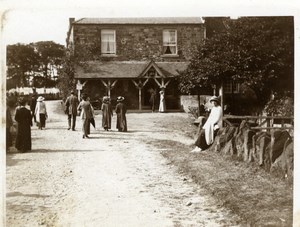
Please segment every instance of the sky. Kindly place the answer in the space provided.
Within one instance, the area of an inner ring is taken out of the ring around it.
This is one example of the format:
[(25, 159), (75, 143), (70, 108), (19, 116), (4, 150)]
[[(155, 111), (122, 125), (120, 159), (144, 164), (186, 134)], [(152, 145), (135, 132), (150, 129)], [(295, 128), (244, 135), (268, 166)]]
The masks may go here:
[(182, 17), (221, 16), (262, 15), (279, 15), (296, 14), (295, 4), (293, 0), (287, 2), (275, 0), (272, 1), (264, 0), (264, 3), (254, 0), (245, 0), (241, 1), (233, 0), (222, 1), (212, 0), (208, 1), (194, 0), (154, 0), (150, 1), (138, 0), (96, 0), (77, 1), (61, 0), (44, 1), (28, 0), (11, 1), (2, 0), (0, 3), (0, 9), (6, 9), (2, 14), (2, 22), (3, 36), (5, 44), (28, 43), (39, 41), (53, 41), (65, 45), (66, 34), (68, 30), (70, 16), (76, 19), (84, 17)]

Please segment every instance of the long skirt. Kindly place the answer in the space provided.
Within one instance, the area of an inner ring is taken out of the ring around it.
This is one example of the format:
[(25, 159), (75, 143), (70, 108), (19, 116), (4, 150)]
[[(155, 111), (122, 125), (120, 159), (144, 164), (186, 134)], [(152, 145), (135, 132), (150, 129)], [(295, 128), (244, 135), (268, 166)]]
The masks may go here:
[(89, 133), (90, 127), (90, 120), (88, 118), (84, 118), (83, 120), (82, 118), (82, 132), (84, 136), (87, 136), (90, 132)]
[(8, 149), (11, 145), (12, 147), (12, 136), (10, 131), (10, 127), (6, 127), (6, 149)]
[[(208, 145), (205, 138), (205, 130), (203, 129), (202, 128), (197, 139), (195, 143), (195, 145), (199, 147), (203, 150), (204, 150), (210, 147), (212, 145)], [(214, 132), (214, 139), (215, 137), (216, 136), (219, 129), (216, 129)]]
[(40, 118), (39, 126), (40, 128), (44, 127), (45, 129), (46, 115), (41, 113), (39, 114)]
[(117, 123), (116, 127), (118, 130), (119, 131), (123, 132), (127, 132), (127, 123), (126, 116), (118, 113), (117, 116)]
[(28, 124), (19, 124), (18, 126), (16, 142), (16, 148), (21, 151), (24, 151), (31, 150), (31, 126)]

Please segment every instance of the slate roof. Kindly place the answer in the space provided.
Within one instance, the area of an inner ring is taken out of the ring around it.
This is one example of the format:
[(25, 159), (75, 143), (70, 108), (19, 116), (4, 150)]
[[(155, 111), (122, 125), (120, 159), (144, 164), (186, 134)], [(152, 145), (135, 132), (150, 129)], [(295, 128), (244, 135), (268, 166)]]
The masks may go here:
[[(110, 78), (117, 78), (119, 79), (124, 78), (131, 79), (140, 77), (144, 71), (151, 62), (149, 61), (109, 61), (105, 62), (95, 61), (91, 61), (86, 63), (87, 64), (83, 67), (76, 66), (75, 78), (79, 79), (87, 79)], [(154, 62), (159, 68), (163, 74), (164, 77), (173, 77), (179, 75), (177, 71), (182, 71), (187, 68), (188, 62)]]
[(204, 20), (200, 17), (142, 17), (138, 18), (83, 18), (78, 20), (73, 23), (75, 24), (203, 24)]

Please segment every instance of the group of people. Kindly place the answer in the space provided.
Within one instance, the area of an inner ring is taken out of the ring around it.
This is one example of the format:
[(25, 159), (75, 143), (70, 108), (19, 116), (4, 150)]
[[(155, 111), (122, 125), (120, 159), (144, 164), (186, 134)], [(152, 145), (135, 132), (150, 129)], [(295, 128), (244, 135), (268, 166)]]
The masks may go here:
[[(48, 116), (46, 105), (42, 96), (38, 97), (36, 100), (34, 95), (30, 104), (30, 110), (25, 107), (27, 102), (26, 99), (21, 97), (18, 101), (18, 106), (16, 109), (15, 120), (18, 124), (17, 130), (16, 143), (15, 147), (20, 151), (23, 152), (31, 150), (31, 135), (32, 117), (36, 123), (39, 129), (45, 128), (45, 123)], [(70, 97), (69, 95), (65, 103), (65, 112), (68, 116), (68, 130), (72, 129), (75, 132), (76, 120), (76, 116), (79, 115), (82, 122), (82, 138), (89, 138), (90, 130), (90, 123), (95, 127), (94, 116), (94, 109), (90, 102), (87, 94), (83, 94), (80, 103), (72, 90)], [(223, 113), (219, 98), (215, 96), (210, 99), (210, 102), (213, 106), (209, 116), (204, 125), (200, 127), (200, 131), (195, 143), (196, 147), (191, 151), (196, 153), (206, 149), (212, 144), (216, 135), (222, 124), (222, 117)], [(115, 110), (117, 117), (116, 128), (121, 132), (127, 132), (127, 124), (126, 115), (127, 109), (124, 103), (125, 98), (120, 95), (117, 99), (117, 103)], [(102, 112), (102, 126), (106, 132), (111, 129), (111, 123), (113, 115), (113, 110), (109, 96), (104, 96), (101, 108)], [(6, 117), (7, 122), (6, 127), (6, 135), (7, 146), (11, 146), (12, 143), (11, 138), (10, 127), (14, 124), (9, 110), (7, 108)]]
[(6, 115), (7, 122), (6, 127), (6, 140), (7, 148), (13, 145), (12, 138), (12, 127), (14, 130), (16, 129), (16, 139), (15, 145), (16, 149), (22, 152), (26, 151), (31, 150), (31, 126), (33, 125), (32, 118), (37, 125), (41, 131), (46, 125), (46, 120), (48, 117), (46, 105), (42, 96), (36, 98), (35, 93), (32, 97), (30, 104), (30, 110), (26, 108), (27, 101), (24, 97), (20, 97), (18, 100), (14, 119), (17, 123), (17, 127), (15, 128), (13, 120), (11, 115), (10, 108), (7, 108)]
[[(94, 118), (95, 116), (93, 107), (90, 102), (87, 94), (82, 94), (82, 100), (79, 102), (78, 98), (75, 96), (73, 90), (70, 96), (66, 99), (65, 106), (65, 112), (68, 116), (68, 130), (73, 129), (71, 130), (75, 131), (76, 121), (76, 117), (78, 114), (82, 122), (82, 138), (89, 138), (90, 130), (90, 124), (93, 124), (95, 128), (95, 123)], [(120, 95), (117, 99), (117, 104), (115, 110), (117, 117), (117, 122), (116, 127), (118, 131), (125, 132), (127, 131), (127, 125), (126, 114), (127, 110), (126, 105), (122, 102), (126, 99)], [(113, 111), (110, 98), (108, 96), (104, 96), (102, 100), (102, 104), (101, 108), (102, 112), (102, 126), (106, 132), (111, 129), (111, 123), (113, 115)]]
[[(162, 113), (166, 111), (165, 97), (165, 93), (164, 90), (162, 90), (158, 93), (160, 93), (160, 100), (159, 107), (158, 111)], [(150, 103), (152, 112), (155, 112), (156, 98), (156, 90), (151, 88), (149, 91), (150, 92), (150, 96), (149, 103)]]

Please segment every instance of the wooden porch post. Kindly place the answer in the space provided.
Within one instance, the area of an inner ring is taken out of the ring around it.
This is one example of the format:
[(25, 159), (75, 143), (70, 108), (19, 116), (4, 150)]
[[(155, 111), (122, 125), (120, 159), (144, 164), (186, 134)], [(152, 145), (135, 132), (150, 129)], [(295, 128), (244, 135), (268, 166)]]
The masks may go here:
[[(224, 94), (223, 89), (223, 83), (221, 83), (221, 86), (219, 90), (219, 95), (221, 99), (220, 102), (223, 114), (224, 117), (224, 96), (223, 92)], [(221, 123), (223, 127), (223, 117), (222, 119), (222, 123)]]
[(107, 94), (110, 98), (111, 92), (111, 91), (117, 82), (117, 80), (115, 80), (112, 84), (110, 80), (109, 79), (107, 83), (103, 80), (101, 78), (101, 81), (103, 84), (107, 89)]
[(141, 112), (142, 108), (142, 88), (141, 87), (137, 88), (139, 89), (139, 109)]
[(138, 89), (139, 91), (139, 109), (141, 112), (142, 108), (142, 89), (148, 81), (149, 79), (148, 77), (144, 82), (144, 84), (141, 80), (140, 78), (138, 83), (133, 80), (132, 81)]

